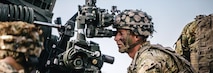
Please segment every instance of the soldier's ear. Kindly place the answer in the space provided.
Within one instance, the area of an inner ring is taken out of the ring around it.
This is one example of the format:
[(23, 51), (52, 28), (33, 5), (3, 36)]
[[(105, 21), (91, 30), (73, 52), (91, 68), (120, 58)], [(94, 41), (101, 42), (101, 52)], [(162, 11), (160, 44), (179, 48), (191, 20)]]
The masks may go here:
[(140, 37), (136, 35), (135, 34), (135, 39), (137, 39), (137, 41), (142, 39), (140, 38), (142, 37)]
[(144, 40), (146, 38), (139, 36), (136, 35), (135, 38), (138, 40), (136, 41)]

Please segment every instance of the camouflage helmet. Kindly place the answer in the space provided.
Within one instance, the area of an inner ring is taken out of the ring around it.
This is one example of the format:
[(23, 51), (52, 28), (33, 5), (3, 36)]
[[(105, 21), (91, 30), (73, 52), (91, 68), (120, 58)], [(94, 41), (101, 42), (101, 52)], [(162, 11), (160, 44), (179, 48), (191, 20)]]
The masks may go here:
[(24, 22), (19, 21), (17, 22), (0, 22), (0, 50), (12, 51), (13, 52), (24, 53), (26, 57), (27, 56), (33, 55), (38, 57), (43, 49), (43, 40), (41, 36), (42, 32), (39, 28), (35, 27), (35, 25), (26, 23)]
[(152, 34), (154, 30), (152, 19), (152, 17), (145, 12), (144, 12), (140, 10), (124, 10), (124, 11), (118, 14), (115, 18), (115, 22), (113, 26), (114, 28), (121, 29), (119, 28), (124, 29), (128, 29), (132, 31), (136, 35), (148, 37), (148, 36), (152, 35)]

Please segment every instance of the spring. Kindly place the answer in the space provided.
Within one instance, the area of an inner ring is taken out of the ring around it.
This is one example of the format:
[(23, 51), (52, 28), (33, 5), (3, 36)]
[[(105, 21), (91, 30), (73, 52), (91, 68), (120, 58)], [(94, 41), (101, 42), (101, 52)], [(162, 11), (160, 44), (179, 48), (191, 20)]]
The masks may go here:
[(34, 19), (34, 12), (33, 8), (28, 7), (26, 6), (16, 5), (8, 4), (4, 4), (0, 3), (0, 21), (22, 21), (30, 23), (33, 23)]

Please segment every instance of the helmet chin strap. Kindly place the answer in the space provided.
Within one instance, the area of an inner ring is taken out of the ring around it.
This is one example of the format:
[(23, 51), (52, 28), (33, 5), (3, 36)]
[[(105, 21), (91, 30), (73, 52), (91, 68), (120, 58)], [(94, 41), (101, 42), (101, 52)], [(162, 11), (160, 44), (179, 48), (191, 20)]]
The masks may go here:
[(119, 48), (119, 52), (124, 53), (128, 52), (129, 50), (133, 48), (137, 45), (142, 43), (144, 41), (141, 40), (139, 40), (134, 43), (130, 45), (126, 45), (126, 46), (121, 48), (120, 50)]
[(129, 30), (127, 33), (127, 35), (123, 44), (124, 46), (125, 47), (121, 47), (119, 50), (119, 52), (124, 53), (128, 51), (129, 46), (132, 42), (131, 43), (130, 32)]
[[(131, 36), (130, 32), (131, 31), (127, 32), (127, 35), (126, 40), (123, 48), (122, 46), (120, 50), (119, 48), (119, 52), (123, 53), (127, 53), (129, 50), (133, 48), (137, 45), (142, 43), (143, 41), (144, 40), (139, 40), (134, 43), (132, 42), (132, 38), (130, 38), (130, 34)], [(132, 45), (132, 43), (133, 43), (133, 44)]]

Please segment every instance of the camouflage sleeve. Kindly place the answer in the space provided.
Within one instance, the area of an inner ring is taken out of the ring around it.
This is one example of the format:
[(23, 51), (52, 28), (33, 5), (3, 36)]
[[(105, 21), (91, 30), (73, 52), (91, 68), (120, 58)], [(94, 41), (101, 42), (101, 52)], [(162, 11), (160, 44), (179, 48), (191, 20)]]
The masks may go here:
[(194, 34), (195, 36), (196, 22), (192, 22), (188, 24), (187, 24), (182, 31), (181, 35), (180, 36), (176, 42), (175, 45), (175, 52), (186, 58), (188, 61), (190, 57), (189, 55), (190, 47), (189, 44), (190, 46), (193, 42), (194, 44), (195, 38)]
[(137, 73), (160, 73), (159, 68), (156, 62), (150, 59), (146, 59), (141, 62), (141, 66), (137, 71)]
[(153, 49), (149, 49), (151, 50), (148, 50), (144, 52), (141, 54), (136, 62), (137, 66), (136, 69), (137, 67), (136, 72), (139, 73), (176, 73), (174, 72), (178, 71), (178, 69), (175, 63), (174, 64), (174, 60), (168, 55), (158, 50)]

